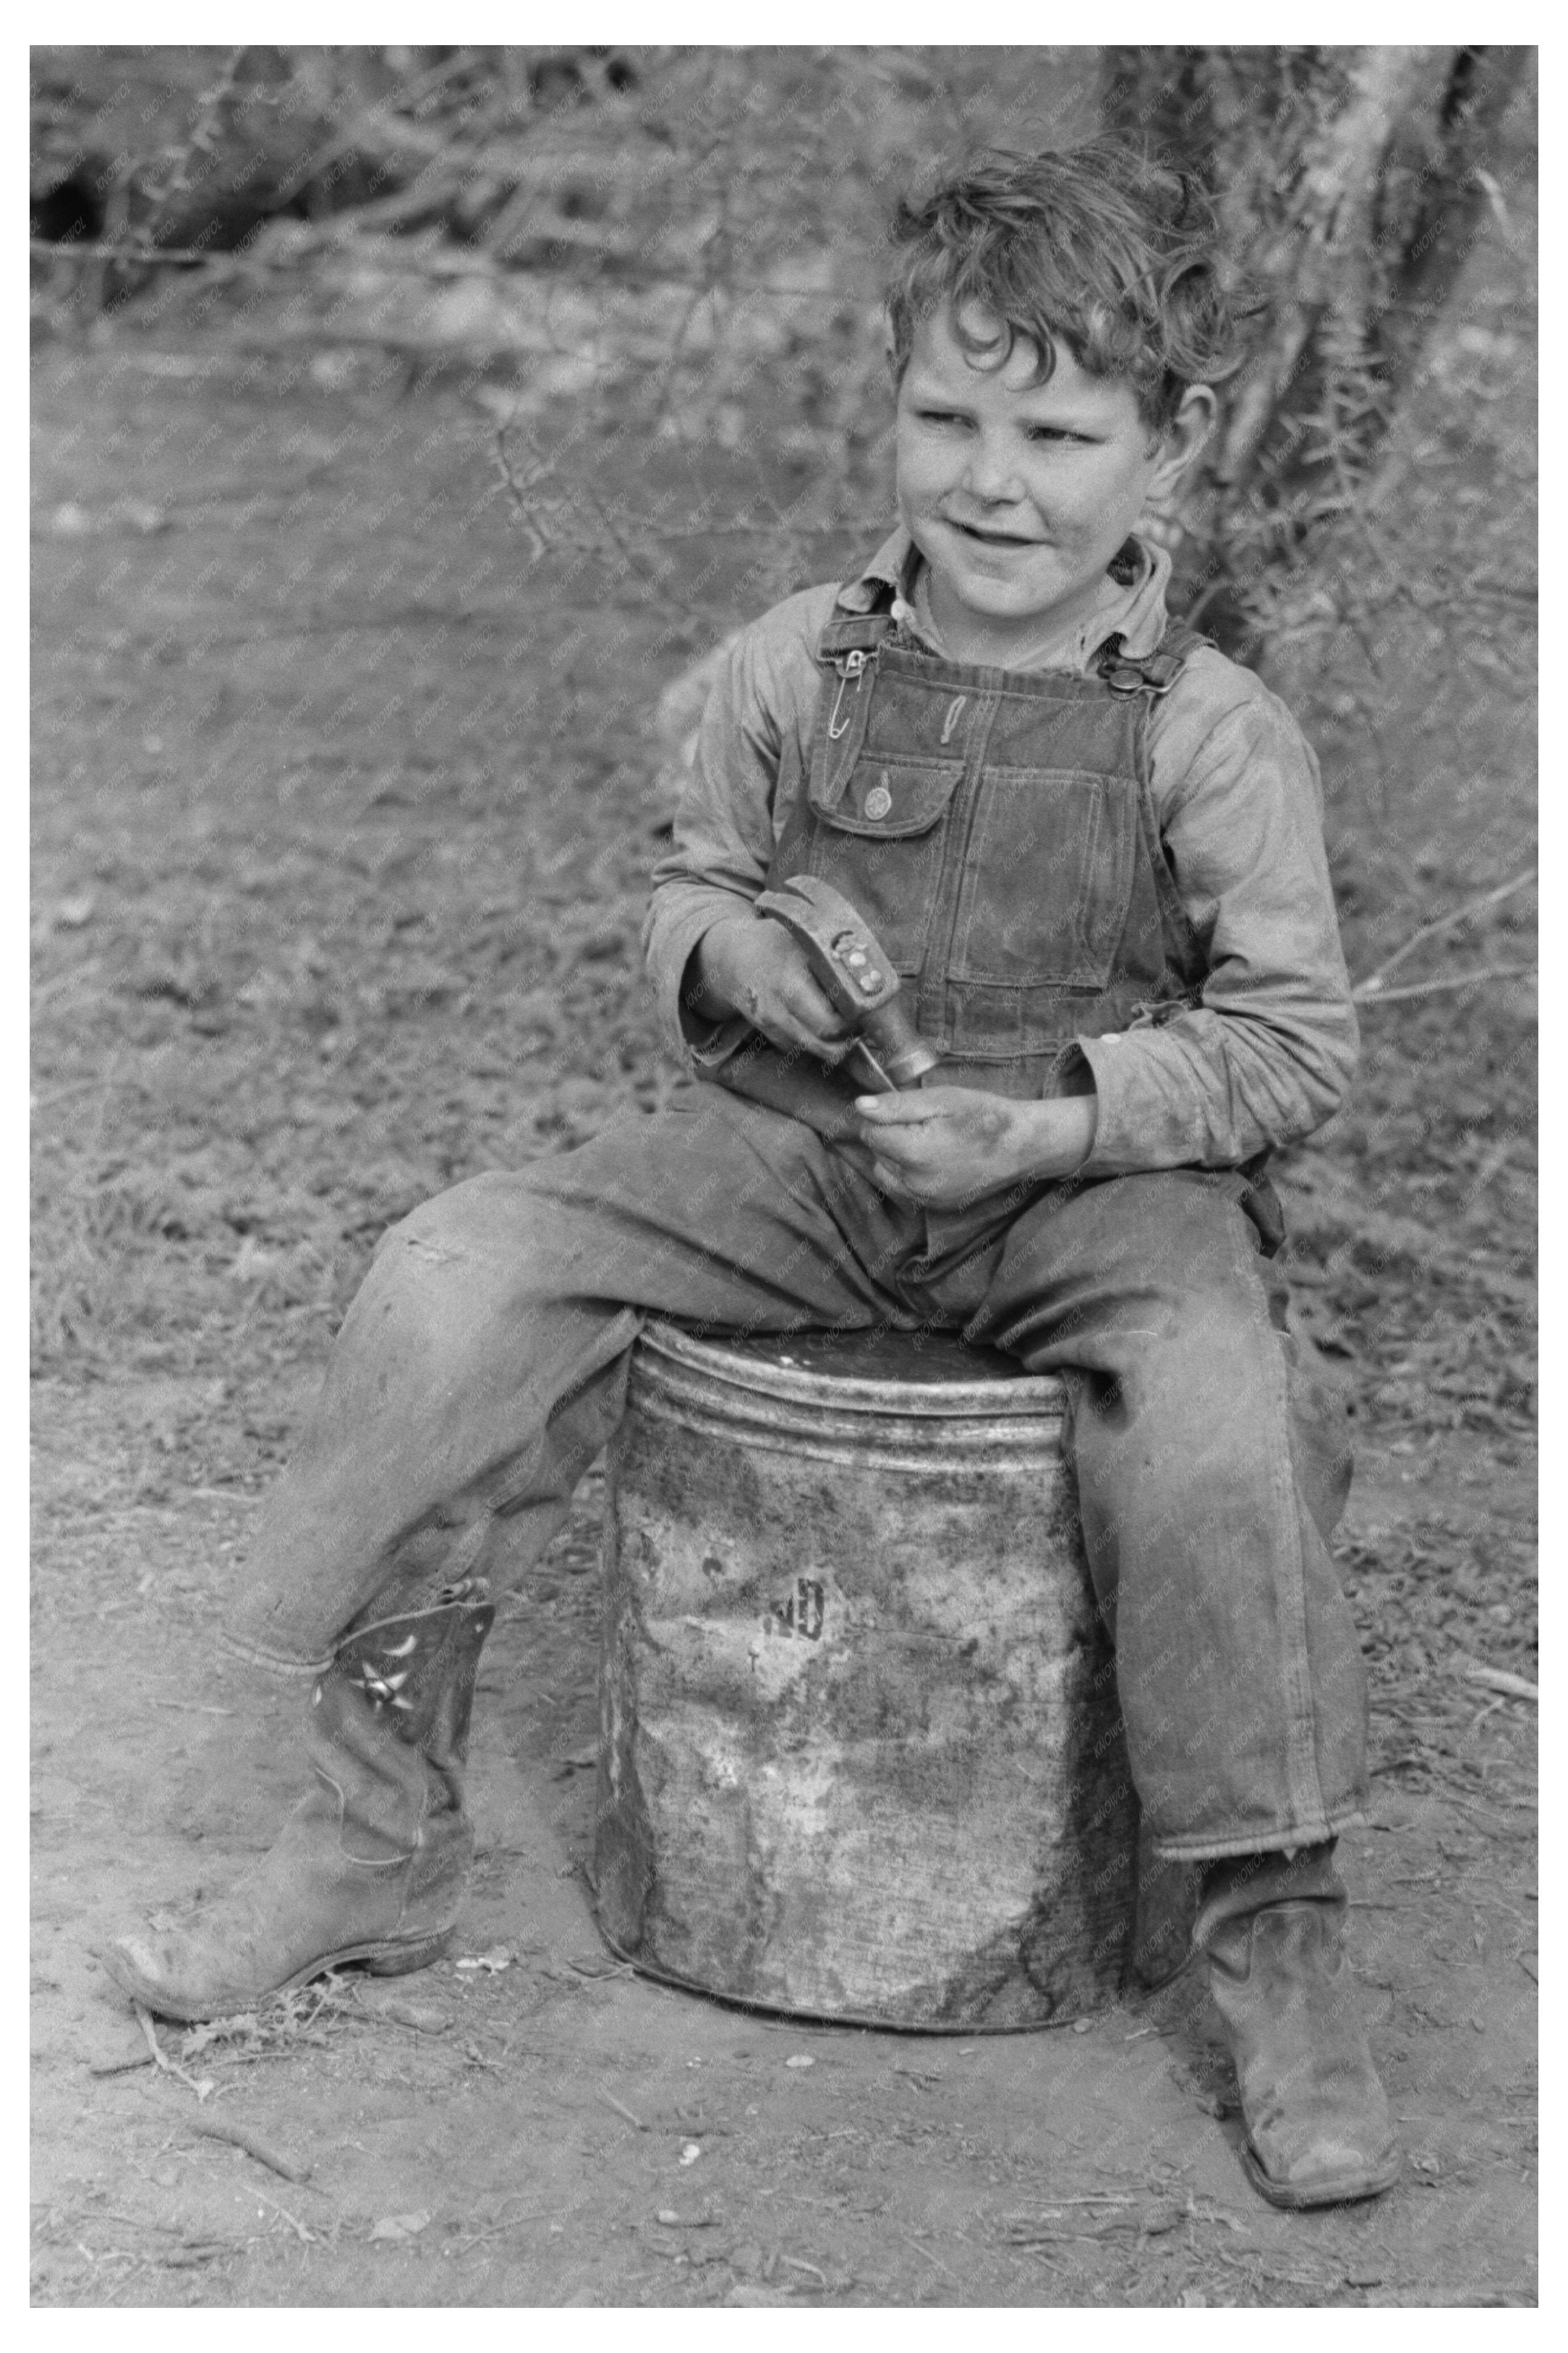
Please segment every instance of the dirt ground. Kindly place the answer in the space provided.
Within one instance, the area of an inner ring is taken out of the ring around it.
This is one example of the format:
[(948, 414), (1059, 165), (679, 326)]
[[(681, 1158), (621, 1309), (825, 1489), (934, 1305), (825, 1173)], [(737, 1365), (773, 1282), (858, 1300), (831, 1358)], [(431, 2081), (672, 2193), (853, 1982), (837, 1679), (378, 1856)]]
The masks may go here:
[[(442, 1183), (579, 1141), (620, 1101), (657, 1103), (669, 1087), (636, 963), (636, 927), (661, 818), (650, 718), (660, 683), (759, 598), (742, 549), (704, 546), (662, 586), (526, 563), (487, 465), (487, 416), (468, 389), (353, 346), (289, 345), (284, 320), (199, 326), (180, 316), (39, 353), (35, 383), (37, 809), (33, 2298), (42, 2305), (1527, 2305), (1535, 2298), (1535, 1709), (1472, 1679), (1477, 1663), (1533, 1678), (1531, 1004), (1508, 985), (1373, 1012), (1358, 1103), (1283, 1171), (1305, 1318), (1355, 1379), (1363, 1463), (1339, 1547), (1373, 1666), (1374, 1802), (1347, 1848), (1354, 1952), (1408, 2164), (1398, 2189), (1373, 2205), (1290, 2219), (1262, 2206), (1240, 2174), (1232, 2088), (1192, 1977), (1064, 2031), (969, 2042), (832, 2030), (748, 2015), (638, 1980), (599, 1945), (586, 1886), (595, 1732), (595, 1487), (486, 1650), (473, 1756), (479, 1862), (454, 1960), (391, 1988), (343, 1979), (215, 2031), (163, 2030), (163, 2071), (87, 1947), (110, 1923), (217, 1884), (268, 1836), (300, 1785), (285, 1709), (215, 1647), (257, 1497), (300, 1424), (334, 1323), (382, 1227)], [(1375, 715), (1333, 675), (1310, 685), (1352, 965), (1364, 972), (1422, 921), (1528, 863), (1531, 810), (1511, 677), (1477, 711), (1474, 677), (1426, 668)], [(1468, 927), (1453, 953), (1513, 964), (1527, 917), (1512, 899)], [(282, 2173), (200, 2129), (240, 2126), (282, 2157)], [(649, 460), (638, 489), (679, 494), (687, 453)], [(824, 532), (820, 576), (865, 543)]]
[[(297, 1787), (287, 1709), (214, 1657), (211, 1638), (245, 1521), (244, 1502), (212, 1493), (130, 1514), (112, 1501), (123, 1474), (187, 1401), (176, 1384), (126, 1383), (40, 1400), (41, 1578), (52, 1590), (36, 1625), (35, 2297), (53, 2304), (402, 2305), (1526, 2305), (1535, 2297), (1533, 1773), (1527, 1711), (1434, 1696), (1415, 1763), (1404, 1728), (1380, 1716), (1375, 1802), (1366, 1829), (1347, 1838), (1356, 1958), (1409, 2169), (1378, 2204), (1291, 2219), (1263, 2206), (1240, 2174), (1232, 2084), (1192, 1975), (1069, 2030), (966, 2041), (824, 2028), (744, 2014), (637, 1979), (600, 1946), (584, 1877), (592, 1843), (597, 1608), (593, 1498), (486, 1651), (472, 1776), (480, 1860), (456, 1959), (392, 1988), (342, 1980), (208, 2036), (163, 2030), (184, 2080), (155, 2071), (125, 2000), (83, 1950), (93, 1930), (141, 1906), (181, 1899), (261, 1842)], [(1410, 1533), (1419, 1510), (1487, 1521), (1485, 1463), (1378, 1461), (1361, 1488), (1352, 1528), (1369, 1542)], [(207, 2117), (244, 2127), (310, 2178), (286, 2179), (195, 2129)], [(133, 1565), (163, 1599), (153, 1614), (127, 1575)]]

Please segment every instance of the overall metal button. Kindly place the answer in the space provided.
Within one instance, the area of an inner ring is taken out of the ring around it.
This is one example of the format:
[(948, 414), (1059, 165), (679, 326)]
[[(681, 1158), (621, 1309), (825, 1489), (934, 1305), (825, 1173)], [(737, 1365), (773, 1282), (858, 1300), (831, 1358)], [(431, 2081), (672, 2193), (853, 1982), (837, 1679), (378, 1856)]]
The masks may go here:
[(884, 784), (879, 784), (867, 794), (864, 807), (866, 816), (874, 820), (879, 820), (888, 815), (892, 806), (892, 795)]

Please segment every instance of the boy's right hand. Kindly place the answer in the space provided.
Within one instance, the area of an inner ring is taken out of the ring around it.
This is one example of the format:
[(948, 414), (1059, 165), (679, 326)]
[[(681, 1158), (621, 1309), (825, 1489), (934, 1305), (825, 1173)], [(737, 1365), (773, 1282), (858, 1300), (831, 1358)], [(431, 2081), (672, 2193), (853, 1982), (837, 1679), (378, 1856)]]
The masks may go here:
[(768, 1041), (786, 1051), (805, 1050), (829, 1065), (837, 1063), (848, 1050), (848, 1027), (813, 976), (803, 950), (785, 927), (770, 917), (741, 914), (721, 919), (701, 936), (696, 957), (704, 1012), (742, 1013)]

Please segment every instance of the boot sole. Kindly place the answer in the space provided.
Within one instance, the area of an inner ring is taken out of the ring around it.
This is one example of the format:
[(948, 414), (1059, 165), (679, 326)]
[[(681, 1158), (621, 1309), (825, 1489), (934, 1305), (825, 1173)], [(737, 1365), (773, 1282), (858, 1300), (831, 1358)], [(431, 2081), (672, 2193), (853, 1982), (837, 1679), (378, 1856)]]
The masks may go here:
[(238, 1991), (206, 2000), (184, 1998), (162, 1989), (145, 1978), (122, 1955), (109, 1947), (99, 1947), (95, 1956), (121, 1987), (151, 2013), (187, 2024), (234, 2015), (294, 1989), (334, 1969), (363, 1962), (369, 1976), (394, 1977), (416, 1972), (444, 1957), (453, 1942), (455, 1930), (448, 1931), (399, 1947), (382, 1940), (343, 1947), (311, 1961), (275, 1986), (247, 1992)]
[(1277, 2181), (1265, 2171), (1249, 2141), (1241, 2148), (1242, 2164), (1249, 2180), (1263, 2198), (1276, 2207), (1295, 2211), (1364, 2200), (1384, 2193), (1395, 2184), (1402, 2171), (1402, 2161), (1397, 2150), (1381, 2166), (1299, 2187)]

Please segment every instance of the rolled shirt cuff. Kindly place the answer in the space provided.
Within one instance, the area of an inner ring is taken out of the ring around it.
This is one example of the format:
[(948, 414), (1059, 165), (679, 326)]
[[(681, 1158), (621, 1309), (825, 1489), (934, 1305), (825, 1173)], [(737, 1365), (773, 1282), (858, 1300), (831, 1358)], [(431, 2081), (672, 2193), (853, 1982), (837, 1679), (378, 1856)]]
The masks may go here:
[(688, 967), (703, 936), (717, 922), (751, 906), (751, 900), (715, 892), (679, 914), (650, 946), (649, 959), (663, 1035), (669, 1049), (689, 1070), (696, 1066), (712, 1067), (728, 1059), (750, 1032), (750, 1024), (738, 1013), (717, 1021), (698, 1015), (686, 1001)]
[(695, 1015), (682, 1003), (679, 1009), (683, 1055), (692, 1066), (713, 1069), (730, 1059), (752, 1032), (750, 1024), (743, 1016), (736, 1014), (717, 1022), (704, 1020)]
[(1187, 1123), (1174, 1116), (1163, 1089), (1138, 1082), (1145, 1076), (1145, 1037), (1112, 1032), (1094, 1037), (1080, 1036), (1075, 1041), (1093, 1077), (1098, 1105), (1095, 1138), (1090, 1152), (1075, 1174), (1091, 1177), (1142, 1172), (1188, 1165), (1202, 1159), (1203, 1145)]

